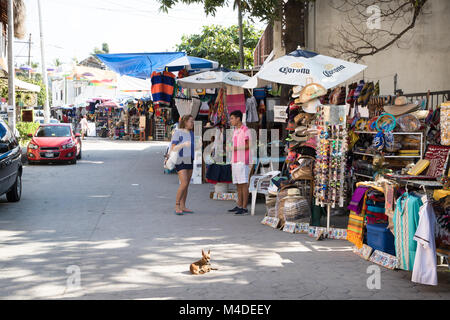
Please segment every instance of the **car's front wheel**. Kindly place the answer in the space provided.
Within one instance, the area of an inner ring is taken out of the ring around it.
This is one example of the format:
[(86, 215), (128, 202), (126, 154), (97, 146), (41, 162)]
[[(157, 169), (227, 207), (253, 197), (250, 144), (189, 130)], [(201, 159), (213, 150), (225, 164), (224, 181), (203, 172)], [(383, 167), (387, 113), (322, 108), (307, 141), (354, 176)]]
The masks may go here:
[(18, 174), (15, 182), (12, 188), (6, 195), (8, 201), (11, 202), (16, 202), (20, 201), (21, 196), (22, 192), (22, 185), (21, 176)]

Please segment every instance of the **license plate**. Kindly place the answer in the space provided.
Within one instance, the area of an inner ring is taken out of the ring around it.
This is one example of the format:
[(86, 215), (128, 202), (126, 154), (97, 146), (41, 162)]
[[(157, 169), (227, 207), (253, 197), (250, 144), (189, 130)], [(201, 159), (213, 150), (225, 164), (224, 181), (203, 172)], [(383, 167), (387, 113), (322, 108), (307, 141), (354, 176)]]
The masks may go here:
[(45, 157), (50, 158), (54, 157), (54, 153), (45, 153)]

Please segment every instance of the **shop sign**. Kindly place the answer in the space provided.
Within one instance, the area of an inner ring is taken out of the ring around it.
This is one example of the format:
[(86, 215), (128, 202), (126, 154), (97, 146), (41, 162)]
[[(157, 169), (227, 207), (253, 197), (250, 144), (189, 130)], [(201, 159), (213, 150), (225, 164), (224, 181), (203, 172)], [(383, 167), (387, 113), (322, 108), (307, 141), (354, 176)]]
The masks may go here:
[(287, 116), (288, 118), (287, 111), (286, 113), (287, 106), (274, 106), (274, 122), (282, 122), (282, 123), (286, 122)]

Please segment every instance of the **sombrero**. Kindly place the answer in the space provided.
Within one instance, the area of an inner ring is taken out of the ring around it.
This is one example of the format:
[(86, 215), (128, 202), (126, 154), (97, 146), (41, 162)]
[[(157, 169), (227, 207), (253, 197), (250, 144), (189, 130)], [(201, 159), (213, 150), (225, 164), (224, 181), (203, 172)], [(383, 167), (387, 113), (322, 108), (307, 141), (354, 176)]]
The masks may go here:
[(410, 103), (412, 104), (410, 104), (405, 96), (400, 96), (395, 99), (394, 105), (388, 105), (384, 107), (385, 112), (386, 112), (395, 116), (399, 116), (415, 111), (419, 108), (418, 104)]
[(299, 97), (303, 87), (301, 86), (296, 86), (291, 90), (293, 90), (292, 97), (293, 98), (297, 98)]
[(304, 112), (313, 114), (317, 113), (317, 107), (321, 106), (320, 99), (317, 98), (307, 102), (307, 103), (302, 104), (302, 108)]

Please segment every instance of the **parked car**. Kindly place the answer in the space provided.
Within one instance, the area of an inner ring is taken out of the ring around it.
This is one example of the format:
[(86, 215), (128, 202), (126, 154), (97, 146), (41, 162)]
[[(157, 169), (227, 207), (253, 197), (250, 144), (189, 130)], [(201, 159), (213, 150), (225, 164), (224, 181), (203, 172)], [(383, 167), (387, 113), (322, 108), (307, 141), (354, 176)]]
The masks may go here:
[(20, 200), (22, 192), (22, 172), (21, 149), (17, 139), (13, 132), (5, 122), (0, 117), (0, 195), (6, 194), (7, 200), (11, 202), (17, 202)]
[[(52, 118), (50, 118), (49, 121), (50, 124), (56, 124), (60, 123), (60, 121), (56, 119)], [(44, 118), (41, 119), (41, 118), (38, 119), (34, 121), (41, 124), (44, 124)]]
[(29, 136), (33, 138), (29, 143), (27, 149), (27, 157), (29, 165), (39, 162), (64, 162), (76, 164), (77, 159), (81, 159), (81, 141), (80, 134), (76, 134), (74, 133), (70, 124), (42, 124), (36, 131), (34, 135)]

